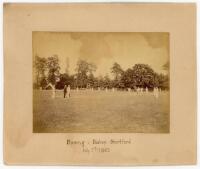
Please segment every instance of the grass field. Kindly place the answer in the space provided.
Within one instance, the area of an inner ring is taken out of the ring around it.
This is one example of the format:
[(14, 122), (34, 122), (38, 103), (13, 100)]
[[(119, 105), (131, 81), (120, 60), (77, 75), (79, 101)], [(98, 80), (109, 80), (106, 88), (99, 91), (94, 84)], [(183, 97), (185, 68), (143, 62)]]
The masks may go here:
[(109, 91), (108, 92), (102, 91), (89, 91), (85, 90), (77, 92), (72, 90), (70, 98), (63, 98), (63, 91), (56, 91), (56, 98), (52, 100), (51, 95), (52, 91), (48, 90), (38, 91), (40, 90), (34, 90), (33, 97), (33, 132), (40, 133), (60, 133), (67, 132), (100, 133), (123, 133), (169, 133), (169, 92), (161, 92), (158, 98), (155, 98), (152, 93), (138, 95), (133, 92), (117, 91), (113, 92)]

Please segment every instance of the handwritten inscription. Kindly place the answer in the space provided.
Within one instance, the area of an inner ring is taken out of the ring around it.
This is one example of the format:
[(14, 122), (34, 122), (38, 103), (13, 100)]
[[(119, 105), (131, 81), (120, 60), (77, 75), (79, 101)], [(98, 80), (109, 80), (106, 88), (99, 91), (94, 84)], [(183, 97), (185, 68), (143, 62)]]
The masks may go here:
[(67, 139), (66, 141), (66, 145), (69, 146), (78, 146), (80, 147), (82, 152), (87, 153), (107, 153), (111, 152), (112, 145), (125, 145), (132, 144), (132, 140), (130, 139), (112, 139), (106, 140), (98, 139), (82, 140), (77, 140)]

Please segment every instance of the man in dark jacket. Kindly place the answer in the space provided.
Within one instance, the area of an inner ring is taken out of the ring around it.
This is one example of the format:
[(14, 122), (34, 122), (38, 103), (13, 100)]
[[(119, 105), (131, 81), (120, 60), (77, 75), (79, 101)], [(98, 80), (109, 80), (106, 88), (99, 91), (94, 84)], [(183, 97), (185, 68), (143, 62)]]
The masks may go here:
[(65, 98), (67, 91), (67, 85), (65, 85), (64, 88), (64, 98)]

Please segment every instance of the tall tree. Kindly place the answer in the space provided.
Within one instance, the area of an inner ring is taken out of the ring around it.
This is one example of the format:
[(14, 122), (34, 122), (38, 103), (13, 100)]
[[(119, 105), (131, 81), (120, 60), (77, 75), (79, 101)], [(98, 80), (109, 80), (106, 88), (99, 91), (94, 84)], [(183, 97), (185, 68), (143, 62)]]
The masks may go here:
[(47, 61), (46, 58), (39, 57), (37, 54), (35, 57), (34, 65), (36, 76), (36, 86), (39, 87), (41, 83), (41, 81), (44, 81), (45, 77), (45, 71), (47, 70), (47, 66), (46, 65)]
[(101, 75), (97, 77), (98, 81), (98, 87), (103, 88), (104, 86), (104, 79)]
[(121, 84), (121, 79), (122, 75), (124, 72), (120, 65), (116, 62), (115, 62), (111, 68), (111, 72), (114, 76), (113, 84), (114, 86), (112, 87), (123, 87), (122, 82)]
[(133, 77), (135, 85), (140, 87), (144, 87), (153, 88), (153, 87), (159, 85), (156, 82), (156, 75), (154, 71), (149, 65), (145, 64), (135, 64), (132, 69), (133, 71)]
[(168, 75), (161, 74), (157, 74), (157, 82), (158, 80), (157, 84), (158, 82), (158, 87), (160, 87), (162, 89), (169, 89), (169, 82)]
[(94, 87), (95, 79), (94, 75), (91, 73), (88, 75), (88, 83), (90, 87)]
[(126, 70), (123, 74), (121, 80), (124, 86), (124, 87), (129, 88), (134, 88), (136, 85), (136, 80), (134, 78), (134, 73), (133, 69), (130, 69), (130, 68)]
[(111, 68), (111, 73), (113, 73), (115, 79), (119, 79), (121, 76), (123, 72), (123, 70), (120, 65), (116, 62), (115, 62)]
[(58, 78), (60, 69), (58, 56), (56, 55), (52, 55), (54, 56), (48, 57), (47, 61), (48, 75), (48, 82), (52, 84), (53, 85), (57, 84), (56, 83), (56, 79)]
[(103, 79), (103, 84), (104, 88), (111, 88), (112, 86), (111, 81), (108, 75), (105, 75)]
[(76, 69), (74, 70), (78, 73), (76, 75), (78, 86), (82, 88), (83, 87), (85, 88), (87, 85), (89, 76), (91, 77), (94, 71), (96, 71), (96, 65), (95, 65), (84, 60), (78, 60)]

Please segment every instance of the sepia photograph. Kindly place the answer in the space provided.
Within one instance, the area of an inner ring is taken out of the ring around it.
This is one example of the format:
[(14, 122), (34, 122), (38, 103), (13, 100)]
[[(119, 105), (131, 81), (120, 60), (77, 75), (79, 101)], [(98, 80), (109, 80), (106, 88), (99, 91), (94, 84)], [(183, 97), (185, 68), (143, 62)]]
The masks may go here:
[(86, 133), (169, 133), (170, 129), (169, 80), (169, 33), (165, 32), (66, 32), (32, 32), (33, 50), (33, 133), (71, 133), (75, 132)]
[(150, 166), (195, 165), (197, 161), (197, 114), (196, 27), (196, 3), (86, 3), (52, 3), (48, 4), (30, 3), (7, 3), (3, 6), (4, 12), (3, 40), (4, 56), (4, 82), (3, 155), (5, 165), (51, 165), (56, 166), (60, 165), (75, 166)]

